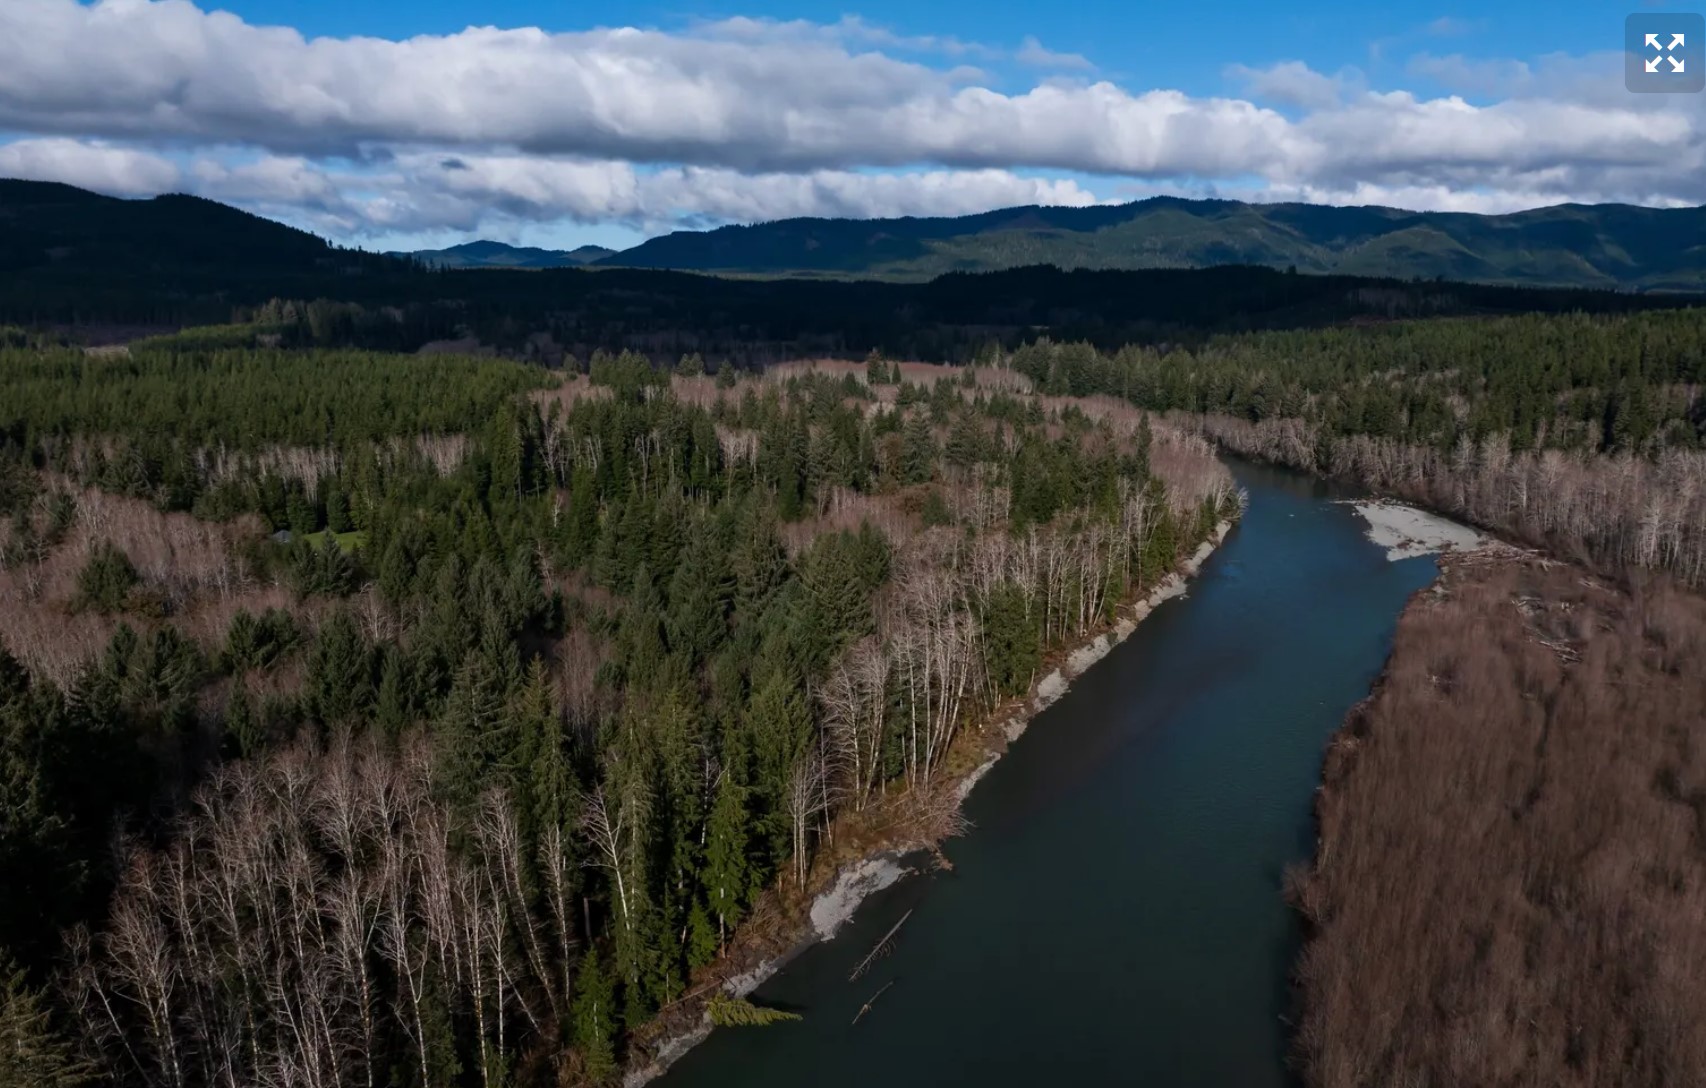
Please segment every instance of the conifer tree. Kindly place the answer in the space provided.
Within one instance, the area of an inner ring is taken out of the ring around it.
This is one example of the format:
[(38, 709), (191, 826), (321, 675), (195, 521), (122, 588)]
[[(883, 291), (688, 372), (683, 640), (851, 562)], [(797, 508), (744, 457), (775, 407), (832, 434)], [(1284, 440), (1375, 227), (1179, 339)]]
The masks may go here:
[(390, 645), (384, 649), (380, 671), (380, 677), (373, 714), (375, 723), (388, 737), (397, 738), (414, 719), (407, 655), (398, 646)]
[(72, 1088), (92, 1081), (94, 1070), (77, 1058), (71, 1045), (56, 1033), (43, 1002), (29, 987), (22, 970), (0, 953), (0, 1084), (12, 1088)]
[(341, 488), (334, 486), (328, 490), (326, 499), (327, 529), (330, 533), (339, 534), (350, 532), (353, 528), (347, 497)]
[(719, 947), (726, 942), (728, 929), (738, 922), (742, 914), (749, 887), (753, 882), (748, 860), (748, 819), (745, 788), (737, 764), (724, 766), (718, 781), (707, 826), (706, 856), (701, 878), (707, 903), (717, 922), (717, 939)]
[(735, 581), (735, 605), (737, 621), (746, 624), (754, 623), (767, 606), (788, 575), (787, 558), (775, 533), (774, 524), (762, 506), (755, 503), (749, 508), (733, 558)]
[(763, 1026), (802, 1019), (800, 1014), (784, 1010), (759, 1006), (744, 998), (739, 998), (717, 990), (713, 993), (707, 1004), (707, 1011), (713, 1023), (722, 1027), (745, 1026)]
[(735, 587), (726, 553), (708, 523), (700, 522), (694, 526), (670, 584), (667, 629), (671, 651), (685, 655), (694, 664), (713, 654), (727, 636), (728, 608)]
[(869, 385), (874, 386), (889, 384), (890, 378), (887, 365), (880, 351), (873, 348), (868, 354), (865, 360), (867, 381)]
[(571, 1012), (572, 1027), (571, 1041), (580, 1056), (587, 1079), (596, 1085), (611, 1081), (618, 1071), (615, 1049), (617, 1030), (614, 981), (604, 968), (596, 948), (589, 948), (577, 969)]
[(911, 484), (927, 482), (932, 478), (937, 452), (928, 417), (915, 411), (907, 418), (902, 430), (902, 477), (904, 482)]
[(810, 710), (797, 684), (781, 669), (772, 669), (764, 680), (756, 687), (748, 709), (745, 729), (752, 739), (757, 773), (755, 784), (762, 810), (758, 825), (765, 834), (770, 862), (779, 867), (789, 854), (792, 830), (785, 802), (788, 781), (795, 765), (810, 740), (812, 725)]
[(650, 568), (643, 563), (635, 571), (627, 607), (623, 616), (620, 638), (621, 655), (630, 683), (643, 687), (657, 683), (661, 675), (665, 654), (663, 631), (663, 602), (650, 573)]
[(131, 590), (140, 580), (134, 566), (126, 553), (110, 541), (104, 541), (92, 551), (89, 559), (79, 573), (76, 603), (78, 607), (91, 609), (104, 613), (123, 611)]
[(371, 653), (354, 619), (346, 609), (339, 609), (322, 626), (309, 657), (307, 676), (304, 683), (304, 701), (317, 720), (328, 725), (351, 721), (372, 703)]
[(483, 787), (508, 774), (511, 769), (503, 759), (514, 747), (514, 730), (506, 712), (505, 697), (501, 679), (485, 656), (471, 652), (461, 666), (435, 730), (439, 754), (437, 786), (446, 798), (459, 805), (471, 806)]
[(687, 925), (687, 962), (690, 969), (696, 969), (713, 962), (719, 950), (719, 941), (716, 927), (702, 901), (695, 898), (688, 912)]
[(532, 826), (536, 834), (547, 827), (560, 828), (567, 837), (573, 821), (575, 782), (564, 733), (562, 717), (556, 706), (544, 660), (536, 658), (530, 665), (516, 703), (515, 717), (519, 733), (518, 748), (524, 755), (521, 765), (527, 770)]
[(262, 725), (257, 714), (251, 698), (242, 682), (238, 681), (233, 684), (233, 694), (227, 706), (225, 718), (226, 730), (235, 746), (238, 755), (245, 757), (255, 754), (260, 748), (263, 735)]

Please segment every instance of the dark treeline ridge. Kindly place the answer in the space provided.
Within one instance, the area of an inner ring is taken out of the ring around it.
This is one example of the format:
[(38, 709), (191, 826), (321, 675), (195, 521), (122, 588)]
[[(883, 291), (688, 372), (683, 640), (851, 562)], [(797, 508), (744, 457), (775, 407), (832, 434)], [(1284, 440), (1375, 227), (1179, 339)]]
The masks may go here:
[[(15, 346), (0, 356), (8, 387), (0, 425), (0, 885), (0, 990), (0, 1036), (30, 1084), (479, 1085), (607, 1082), (656, 1011), (693, 999), (748, 915), (803, 895), (863, 828), (902, 826), (924, 841), (952, 830), (955, 804), (938, 779), (999, 700), (1028, 691), (1049, 652), (1092, 633), (1238, 511), (1230, 479), (1206, 442), (1113, 402), (1040, 396), (1010, 369), (855, 366), (786, 369), (759, 379), (658, 372), (637, 355), (594, 355), (585, 374), (551, 375), (513, 361), (225, 347), (219, 333), (133, 345), (127, 357)], [(722, 1001), (730, 1022), (772, 1019)]]
[(1706, 696), (1706, 600), (1653, 583), (1631, 593), (1597, 581), (1568, 563), (1473, 558), (1449, 561), (1438, 587), (1419, 596), (1400, 620), (1391, 659), (1372, 697), (1353, 713), (1330, 747), (1317, 807), (1321, 835), (1312, 869), (1291, 875), (1292, 897), (1312, 929), (1296, 972), (1303, 1010), (1295, 1043), (1306, 1083), (1315, 1088), (1350, 1088), (1373, 1084), (1604, 1086), (1622, 1088), (1690, 1083), (1706, 1065), (1706, 1020), (1701, 1017), (1701, 979), (1706, 976), (1706, 766), (1698, 739)]
[(653, 270), (433, 271), (401, 264), (275, 278), (249, 286), (215, 271), (178, 291), (152, 278), (43, 270), (0, 279), (0, 320), (25, 327), (175, 326), (279, 322), (291, 345), (412, 351), (432, 342), (470, 340), (497, 351), (555, 362), (565, 353), (584, 359), (594, 350), (635, 350), (663, 360), (690, 353), (747, 367), (815, 355), (858, 358), (873, 349), (898, 358), (966, 363), (1045, 334), (1062, 341), (1087, 341), (1110, 351), (1124, 344), (1197, 343), (1210, 333), (1329, 325), (1346, 321), (1531, 312), (1620, 312), (1681, 306), (1694, 297), (1300, 275), (1259, 267), (1227, 266), (1196, 270), (1068, 271), (1042, 266), (987, 273), (951, 273), (925, 283), (740, 279)]

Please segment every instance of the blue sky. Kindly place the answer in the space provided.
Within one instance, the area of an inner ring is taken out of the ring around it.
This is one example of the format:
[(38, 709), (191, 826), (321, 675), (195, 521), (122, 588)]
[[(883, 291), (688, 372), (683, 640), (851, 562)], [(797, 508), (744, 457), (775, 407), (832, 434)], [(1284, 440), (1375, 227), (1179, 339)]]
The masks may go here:
[(217, 5), (255, 22), (289, 24), (310, 35), (404, 37), (420, 34), (452, 34), (470, 25), (532, 26), (565, 32), (599, 26), (682, 27), (740, 16), (831, 24), (851, 15), (905, 37), (934, 37), (1015, 45), (1030, 35), (1052, 50), (1084, 56), (1102, 69), (1150, 84), (1206, 95), (1231, 90), (1223, 68), (1232, 62), (1257, 67), (1294, 59), (1326, 73), (1350, 65), (1399, 81), (1407, 55), (1426, 49), (1488, 59), (1617, 49), (1627, 8), (1617, 4), (1513, 0), (1453, 7), (1409, 0), (1393, 2), (1235, 0), (1215, 5), (1145, 0), (1075, 0), (1071, 3), (1040, 4), (1033, 0), (940, 0), (930, 3), (877, 0), (852, 6), (834, 2), (756, 2), (737, 5), (683, 0), (642, 4), (595, 0), (570, 4), (540, 0), (470, 4), (461, 0), (355, 3), (332, 0), (237, 0)]
[(437, 246), (483, 236), (534, 245), (623, 244), (670, 229), (796, 215), (958, 214), (1021, 203), (1086, 203), (1171, 193), (1498, 212), (1568, 200), (1671, 204), (1706, 203), (1706, 95), (1629, 95), (1620, 75), (1623, 6), (1581, 2), (1449, 6), (1414, 0), (1391, 3), (1020, 3), (1013, 0), (860, 3), (672, 0), (663, 4), (310, 0), (0, 0), (0, 174), (61, 180), (124, 196), (191, 190), (367, 247)]

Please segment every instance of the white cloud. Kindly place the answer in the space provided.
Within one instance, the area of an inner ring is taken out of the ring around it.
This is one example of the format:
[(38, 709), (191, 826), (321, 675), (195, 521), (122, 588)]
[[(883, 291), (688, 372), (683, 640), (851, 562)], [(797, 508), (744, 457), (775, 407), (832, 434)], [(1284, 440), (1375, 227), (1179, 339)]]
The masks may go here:
[(1095, 65), (1081, 54), (1052, 51), (1044, 47), (1035, 36), (1026, 36), (1013, 58), (1020, 63), (1032, 67), (1055, 70), (1088, 71), (1094, 69)]
[(1479, 20), (1473, 20), (1447, 15), (1439, 17), (1428, 23), (1425, 29), (1426, 34), (1437, 37), (1450, 37), (1466, 35), (1478, 31), (1484, 24)]
[(157, 155), (137, 150), (65, 138), (20, 139), (0, 147), (0, 176), (43, 181), (58, 181), (106, 194), (124, 196), (153, 195), (178, 187), (181, 173), (173, 163)]
[[(489, 218), (663, 224), (797, 215), (955, 214), (1013, 202), (1088, 202), (1094, 195), (1076, 182), (1023, 176), (1029, 169), (1099, 176), (1157, 187), (1235, 183), (1269, 193), (1370, 195), (1432, 206), (1613, 199), (1655, 203), (1706, 201), (1706, 115), (1699, 96), (1629, 96), (1605, 56), (1498, 63), (1418, 56), (1410, 71), (1449, 90), (1442, 98), (1371, 88), (1355, 68), (1328, 75), (1297, 62), (1226, 69), (1247, 97), (1198, 97), (1171, 90), (1050, 79), (1006, 91), (961, 61), (1007, 60), (1081, 72), (1089, 62), (1028, 39), (1012, 54), (951, 37), (908, 37), (849, 16), (829, 25), (734, 17), (677, 32), (623, 28), (567, 33), (485, 27), (406, 40), (306, 38), (291, 28), (264, 27), (181, 0), (0, 0), (0, 129), (27, 134), (0, 149), (0, 171), (137, 194), (187, 183), (204, 193), (344, 232), (435, 227), (473, 230)], [(158, 148), (196, 159), (187, 178)]]
[(1235, 64), (1227, 66), (1226, 74), (1239, 83), (1255, 98), (1289, 106), (1310, 109), (1326, 109), (1337, 105), (1347, 93), (1362, 90), (1361, 74), (1353, 70), (1347, 70), (1335, 76), (1329, 76), (1314, 70), (1301, 61), (1286, 61), (1261, 69)]
[(910, 215), (952, 216), (1023, 204), (1089, 205), (1097, 198), (1074, 181), (1023, 177), (1003, 170), (935, 171), (883, 174), (842, 171), (750, 175), (720, 168), (678, 167), (644, 172), (625, 162), (570, 160), (532, 156), (405, 153), (379, 171), (321, 168), (303, 159), (267, 159), (236, 168), (199, 161), (191, 171), (197, 193), (275, 212), (318, 229), (357, 236), (451, 229), (471, 232), (566, 220), (586, 224), (615, 222), (655, 232), (683, 225), (812, 216), (866, 218)]

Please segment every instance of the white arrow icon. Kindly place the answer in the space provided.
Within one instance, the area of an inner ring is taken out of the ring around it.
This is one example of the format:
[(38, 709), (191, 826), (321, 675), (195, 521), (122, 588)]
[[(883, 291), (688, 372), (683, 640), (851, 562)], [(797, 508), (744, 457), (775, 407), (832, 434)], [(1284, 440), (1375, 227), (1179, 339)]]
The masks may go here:
[(1672, 66), (1672, 74), (1682, 74), (1685, 70), (1685, 61), (1675, 57), (1670, 57), (1669, 59)]
[(1658, 35), (1654, 33), (1646, 33), (1644, 39), (1646, 47), (1657, 49), (1662, 51), (1664, 47), (1660, 43)]
[(1675, 50), (1683, 48), (1686, 39), (1682, 33), (1675, 33), (1668, 49)]
[(1644, 62), (1644, 71), (1649, 74), (1654, 74), (1658, 73), (1658, 67), (1663, 57), (1654, 57)]

